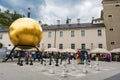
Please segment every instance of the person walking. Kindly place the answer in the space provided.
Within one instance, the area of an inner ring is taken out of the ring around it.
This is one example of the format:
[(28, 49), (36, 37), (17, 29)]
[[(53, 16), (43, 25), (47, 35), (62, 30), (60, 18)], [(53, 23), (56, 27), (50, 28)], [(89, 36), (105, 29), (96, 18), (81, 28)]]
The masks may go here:
[(107, 54), (107, 61), (110, 62), (111, 56), (110, 54)]
[(29, 62), (28, 63), (29, 59), (29, 52), (26, 51), (25, 54), (25, 59), (27, 65)]
[(71, 61), (71, 53), (69, 53), (67, 54), (68, 64), (71, 64), (70, 59)]
[(77, 53), (77, 64), (80, 64), (81, 62), (81, 52), (79, 51), (77, 51), (76, 55)]
[(18, 61), (18, 63), (16, 64), (20, 65), (21, 54), (19, 50), (17, 53)]

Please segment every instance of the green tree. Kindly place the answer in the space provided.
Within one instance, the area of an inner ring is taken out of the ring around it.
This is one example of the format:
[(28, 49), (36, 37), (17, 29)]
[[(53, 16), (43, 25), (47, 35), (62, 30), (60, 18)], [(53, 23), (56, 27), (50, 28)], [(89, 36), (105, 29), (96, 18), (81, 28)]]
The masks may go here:
[(0, 41), (0, 48), (4, 47), (3, 46), (3, 45)]
[(25, 16), (20, 14), (15, 11), (13, 12), (15, 13), (10, 13), (10, 11), (8, 10), (5, 11), (0, 13), (0, 24), (5, 27), (9, 27), (12, 23), (14, 21), (19, 18), (25, 17)]

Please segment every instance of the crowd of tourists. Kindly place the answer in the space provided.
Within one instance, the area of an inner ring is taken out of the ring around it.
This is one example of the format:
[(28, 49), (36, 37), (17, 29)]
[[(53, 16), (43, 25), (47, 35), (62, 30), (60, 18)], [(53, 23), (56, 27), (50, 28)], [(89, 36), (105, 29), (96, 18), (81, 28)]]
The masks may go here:
[(28, 62), (33, 61), (40, 61), (42, 64), (47, 58), (50, 62), (54, 60), (57, 64), (58, 63), (62, 64), (63, 59), (64, 60), (69, 64), (71, 64), (71, 60), (73, 59), (77, 61), (77, 64), (83, 64), (85, 59), (86, 60), (89, 62), (92, 60), (95, 60), (97, 56), (99, 59), (99, 60), (103, 61), (107, 61), (110, 62), (111, 60), (111, 55), (109, 54), (102, 54), (98, 53), (94, 54), (88, 54), (88, 52), (84, 50), (80, 51), (79, 50), (75, 53), (65, 52), (59, 53), (61, 52), (44, 52), (32, 51), (28, 51), (18, 50), (13, 52), (11, 57), (10, 58), (12, 61), (14, 57), (15, 58), (18, 58), (18, 63), (20, 63), (20, 60), (23, 59), (25, 59), (23, 60), (27, 63), (25, 64), (28, 64)]

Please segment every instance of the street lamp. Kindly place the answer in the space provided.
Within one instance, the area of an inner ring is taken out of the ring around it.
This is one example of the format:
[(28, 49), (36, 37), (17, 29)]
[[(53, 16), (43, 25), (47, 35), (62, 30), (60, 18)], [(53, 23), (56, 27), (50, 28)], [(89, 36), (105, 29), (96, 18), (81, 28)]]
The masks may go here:
[(27, 17), (30, 18), (30, 8), (28, 8), (28, 12)]

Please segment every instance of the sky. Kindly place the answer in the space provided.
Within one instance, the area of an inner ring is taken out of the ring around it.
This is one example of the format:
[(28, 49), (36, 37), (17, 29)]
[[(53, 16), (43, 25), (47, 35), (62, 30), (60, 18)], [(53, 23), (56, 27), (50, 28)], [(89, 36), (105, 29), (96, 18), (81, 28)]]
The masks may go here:
[(45, 23), (50, 25), (53, 24), (53, 25), (57, 23), (57, 19), (58, 21), (59, 19), (61, 24), (65, 24), (66, 23), (66, 19), (69, 18), (71, 19), (71, 23), (76, 23), (78, 18), (81, 20), (81, 23), (87, 23), (91, 22), (92, 17), (97, 18), (101, 17), (100, 16), (101, 10), (103, 9), (102, 4), (102, 0), (0, 0), (0, 5), (1, 11), (10, 10), (10, 12), (12, 12), (16, 11), (17, 13), (24, 14), (26, 16), (27, 16), (27, 12), (28, 10), (26, 9), (31, 8), (30, 13), (31, 13), (30, 17), (38, 21), (40, 20), (41, 21), (45, 24)]

